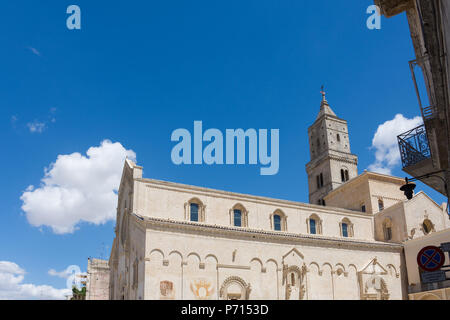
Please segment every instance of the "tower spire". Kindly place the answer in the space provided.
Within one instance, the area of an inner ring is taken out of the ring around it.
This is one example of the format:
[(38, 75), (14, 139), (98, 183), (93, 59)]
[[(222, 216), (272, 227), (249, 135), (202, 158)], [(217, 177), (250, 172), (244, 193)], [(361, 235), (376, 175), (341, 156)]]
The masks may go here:
[(310, 152), (311, 161), (306, 166), (306, 170), (308, 175), (309, 195), (309, 200), (311, 204), (325, 205), (325, 198), (328, 193), (358, 175), (357, 167), (358, 161), (357, 156), (351, 153), (347, 121), (336, 116), (332, 110), (327, 100), (324, 86), (321, 86), (321, 100), (320, 111), (316, 120), (308, 129)]
[(326, 92), (324, 90), (324, 85), (321, 86), (321, 90), (320, 92), (322, 95), (322, 102), (327, 102), (326, 97)]
[(322, 96), (321, 106), (320, 107), (320, 111), (317, 117), (317, 119), (325, 115), (337, 116), (336, 115), (331, 108), (326, 98), (326, 93), (324, 89), (324, 85), (321, 86), (321, 90), (320, 92)]

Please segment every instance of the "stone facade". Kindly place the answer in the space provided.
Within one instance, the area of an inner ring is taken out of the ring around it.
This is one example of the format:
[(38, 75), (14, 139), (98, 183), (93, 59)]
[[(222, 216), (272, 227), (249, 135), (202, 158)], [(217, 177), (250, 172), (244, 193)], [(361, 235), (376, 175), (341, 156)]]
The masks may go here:
[(329, 193), (325, 198), (328, 205), (341, 208), (369, 213), (374, 216), (375, 239), (379, 241), (395, 242), (400, 243), (412, 239), (425, 236), (425, 235), (450, 228), (450, 221), (447, 215), (447, 203), (439, 205), (435, 202), (423, 192), (418, 192), (411, 201), (406, 201), (406, 198), (400, 188), (405, 182), (404, 180), (399, 178), (365, 171), (364, 173)]
[(110, 270), (109, 265), (107, 260), (95, 259), (89, 258), (88, 261), (87, 275), (86, 290), (86, 300), (109, 300), (109, 284)]
[(404, 179), (386, 175), (364, 171), (362, 174), (352, 179), (346, 183), (327, 194), (324, 198), (328, 206), (343, 208), (356, 211), (365, 211), (366, 213), (375, 214), (385, 208), (406, 200), (406, 198), (400, 188), (405, 183)]
[[(149, 300), (198, 299), (256, 300), (363, 299), (408, 299), (408, 285), (402, 241), (427, 233), (434, 233), (449, 227), (444, 206), (439, 206), (423, 193), (419, 193), (408, 202), (398, 188), (404, 183), (400, 178), (366, 172), (357, 176), (357, 157), (351, 153), (346, 121), (336, 117), (323, 95), (320, 114), (309, 132), (312, 161), (307, 166), (310, 195), (310, 204), (204, 188), (176, 183), (142, 178), (143, 168), (126, 159), (119, 189), (115, 235), (110, 258), (110, 299), (124, 299)], [(319, 190), (315, 189), (316, 182), (321, 184)], [(316, 145), (316, 136), (321, 143)]]
[[(430, 234), (450, 228), (450, 221), (446, 213), (446, 203), (440, 206), (436, 203), (423, 192), (420, 192), (409, 201), (403, 201), (389, 207), (375, 215), (375, 237), (379, 240), (384, 241), (397, 242), (401, 243), (409, 240), (421, 238)], [(388, 227), (391, 231), (387, 232)]]
[(308, 130), (311, 161), (306, 166), (306, 170), (308, 175), (309, 195), (309, 203), (314, 204), (325, 205), (324, 198), (328, 193), (358, 175), (357, 164), (358, 161), (357, 156), (351, 153), (347, 121), (339, 118), (334, 113), (325, 98), (325, 93), (323, 93), (323, 98), (318, 116), (315, 122)]
[[(120, 188), (116, 234), (110, 258), (111, 272), (111, 299), (402, 299), (406, 297), (401, 244), (375, 242), (373, 215), (344, 209), (326, 207), (228, 192), (142, 178), (142, 168), (127, 160)], [(248, 221), (246, 227), (235, 227), (229, 212), (237, 205), (245, 209)], [(199, 204), (204, 221), (190, 222), (189, 204), (193, 202)], [(282, 216), (283, 230), (274, 230), (274, 215)], [(316, 234), (311, 229), (310, 220), (315, 220)], [(342, 228), (344, 221), (348, 228), (348, 234), (344, 235)]]

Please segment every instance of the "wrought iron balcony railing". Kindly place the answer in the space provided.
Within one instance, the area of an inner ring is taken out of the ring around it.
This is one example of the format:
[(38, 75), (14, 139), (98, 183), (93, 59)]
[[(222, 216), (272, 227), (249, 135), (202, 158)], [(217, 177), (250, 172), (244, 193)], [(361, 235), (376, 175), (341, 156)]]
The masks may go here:
[[(429, 55), (425, 53), (425, 55), (415, 60), (409, 61), (410, 69), (412, 76), (415, 89), (422, 115), (424, 121), (430, 120), (437, 117), (437, 113), (435, 108), (433, 104), (427, 106), (426, 102), (422, 102), (422, 98), (420, 93), (421, 89), (424, 90), (428, 89), (428, 92), (432, 92), (430, 88), (430, 80), (431, 76)], [(417, 65), (422, 71), (421, 75), (416, 76), (416, 69)], [(419, 83), (417, 82), (419, 78)]]
[(403, 168), (416, 164), (431, 157), (431, 154), (426, 131), (425, 127), (426, 126), (422, 125), (402, 134), (397, 137), (400, 151)]

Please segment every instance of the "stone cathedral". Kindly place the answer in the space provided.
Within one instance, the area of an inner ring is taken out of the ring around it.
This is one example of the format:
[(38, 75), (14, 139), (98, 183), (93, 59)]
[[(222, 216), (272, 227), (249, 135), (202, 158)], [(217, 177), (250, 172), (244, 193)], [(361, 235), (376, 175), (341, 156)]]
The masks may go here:
[(306, 166), (309, 188), (309, 204), (212, 189), (144, 178), (142, 174), (143, 168), (129, 160), (125, 162), (118, 195), (117, 218), (114, 240), (109, 262), (109, 299), (207, 300), (211, 299), (240, 300), (381, 299), (407, 299), (406, 275), (402, 242), (450, 227), (444, 206), (436, 203), (423, 192), (418, 193), (408, 202), (399, 188), (404, 183), (404, 179), (365, 171), (358, 176), (357, 156), (351, 153), (347, 122), (333, 112), (323, 93), (320, 109), (317, 119), (308, 130), (311, 160)]

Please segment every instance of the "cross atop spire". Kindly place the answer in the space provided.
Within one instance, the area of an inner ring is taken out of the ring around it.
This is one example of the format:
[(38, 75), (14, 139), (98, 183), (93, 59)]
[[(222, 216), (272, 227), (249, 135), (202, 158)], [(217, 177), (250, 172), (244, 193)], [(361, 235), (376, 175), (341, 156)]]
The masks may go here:
[(321, 90), (320, 92), (322, 95), (322, 101), (326, 101), (326, 92), (324, 90), (324, 85), (321, 86)]
[(326, 93), (323, 85), (322, 84), (320, 93), (322, 94), (322, 98), (320, 111), (318, 116), (317, 119), (324, 115), (327, 115), (336, 116), (335, 114), (329, 105), (329, 104), (326, 98)]

